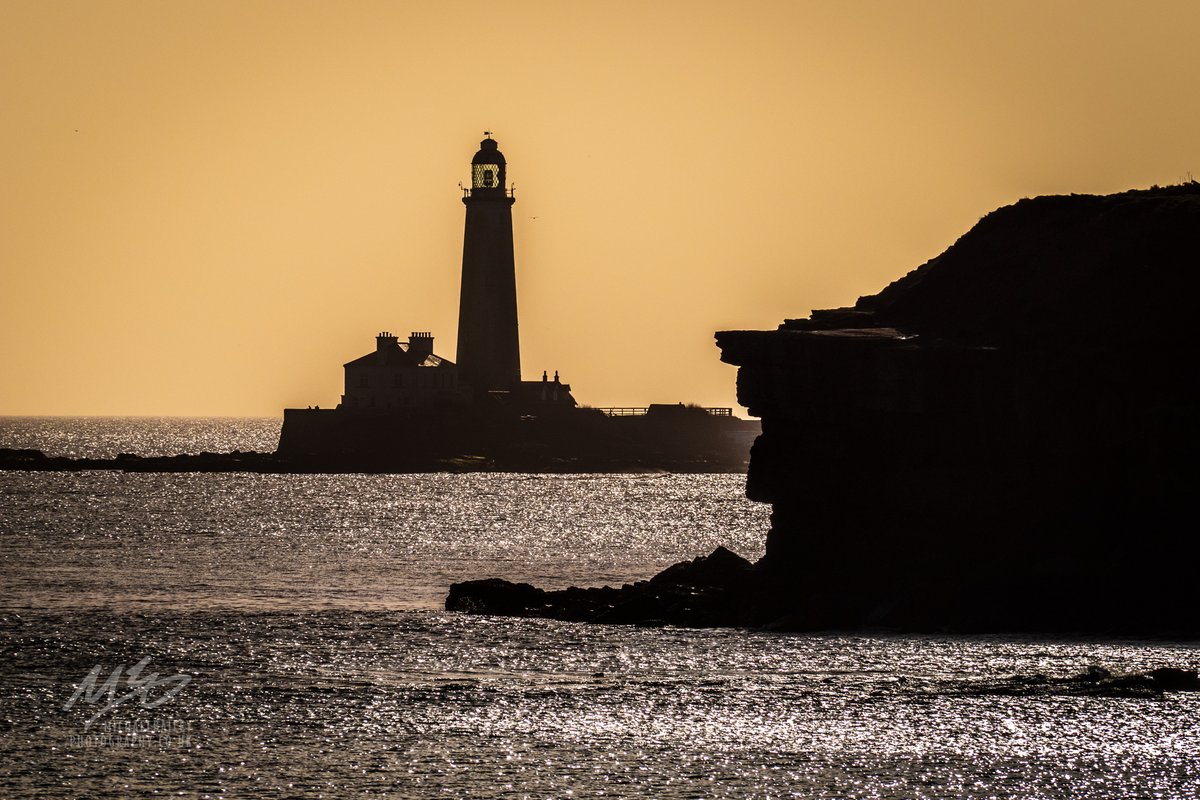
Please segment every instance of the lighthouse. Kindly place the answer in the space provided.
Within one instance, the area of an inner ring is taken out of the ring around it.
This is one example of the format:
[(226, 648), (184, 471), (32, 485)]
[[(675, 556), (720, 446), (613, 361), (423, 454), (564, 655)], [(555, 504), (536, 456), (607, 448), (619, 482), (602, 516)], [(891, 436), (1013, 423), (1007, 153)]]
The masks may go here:
[(463, 202), (466, 208), (460, 299), (457, 356), (459, 380), (478, 395), (490, 391), (511, 391), (521, 384), (512, 217), (511, 210), (515, 200), (512, 190), (506, 187), (506, 160), (488, 131), (485, 138), (472, 159), (470, 188), (464, 188)]

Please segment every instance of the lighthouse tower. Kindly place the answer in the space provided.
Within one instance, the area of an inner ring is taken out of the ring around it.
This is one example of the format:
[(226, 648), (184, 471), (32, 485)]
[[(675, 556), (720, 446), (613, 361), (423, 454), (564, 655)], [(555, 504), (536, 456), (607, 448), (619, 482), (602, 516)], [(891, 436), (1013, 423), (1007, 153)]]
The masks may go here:
[(520, 384), (520, 368), (512, 218), (511, 209), (515, 201), (512, 191), (506, 188), (506, 161), (495, 140), (487, 133), (472, 161), (471, 187), (464, 190), (463, 202), (466, 208), (457, 351), (458, 379), (478, 394), (493, 390), (510, 390)]

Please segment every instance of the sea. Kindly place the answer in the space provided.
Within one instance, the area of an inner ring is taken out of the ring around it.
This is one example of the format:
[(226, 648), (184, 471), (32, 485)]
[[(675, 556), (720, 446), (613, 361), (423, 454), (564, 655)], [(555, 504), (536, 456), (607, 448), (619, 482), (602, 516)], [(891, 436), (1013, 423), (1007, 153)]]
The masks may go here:
[[(1073, 676), (1095, 666), (1117, 672), (1200, 666), (1198, 643), (1069, 637), (915, 635), (604, 626), (447, 613), (442, 606), (451, 582), (497, 576), (550, 588), (632, 582), (723, 545), (752, 559), (761, 557), (771, 509), (744, 498), (745, 476), (668, 474), (444, 474), (358, 475), (159, 474), (96, 471), (75, 473), (0, 472), (0, 797), (9, 798), (494, 798), (634, 797), (639, 798), (1200, 798), (1200, 695), (1172, 692), (1161, 699), (982, 695), (970, 689), (1011, 676)], [(0, 447), (35, 447), (53, 455), (89, 456), (273, 450), (278, 419), (0, 418)]]

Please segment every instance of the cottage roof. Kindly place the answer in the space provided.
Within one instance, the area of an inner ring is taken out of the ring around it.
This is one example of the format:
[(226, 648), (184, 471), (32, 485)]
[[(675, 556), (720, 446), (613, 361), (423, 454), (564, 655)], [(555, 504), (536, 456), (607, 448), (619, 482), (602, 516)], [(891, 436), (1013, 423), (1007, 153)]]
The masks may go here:
[(453, 366), (453, 362), (434, 354), (423, 354), (410, 352), (408, 343), (397, 343), (396, 347), (388, 347), (374, 351), (346, 363), (343, 367), (389, 367), (408, 368)]

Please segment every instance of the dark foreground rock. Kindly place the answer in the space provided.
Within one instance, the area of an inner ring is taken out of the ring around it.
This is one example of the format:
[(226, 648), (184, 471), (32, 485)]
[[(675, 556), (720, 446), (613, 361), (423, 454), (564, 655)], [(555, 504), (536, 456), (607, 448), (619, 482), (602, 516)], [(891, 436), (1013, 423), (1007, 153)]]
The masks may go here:
[(1200, 360), (1196, 305), (1200, 290), (1200, 184), (1103, 196), (1041, 197), (990, 213), (946, 252), (854, 306), (786, 321), (775, 331), (729, 331), (716, 334), (723, 360), (738, 366), (738, 400), (763, 422), (752, 451), (747, 494), (773, 506), (772, 523), (760, 571), (790, 596), (785, 603), (802, 625), (974, 631), (1103, 631), (1190, 636), (1200, 632), (1194, 577), (1200, 543), (1195, 534), (1200, 466), (1200, 393), (1190, 371)]

